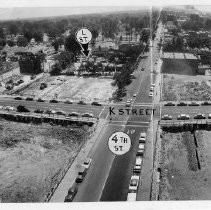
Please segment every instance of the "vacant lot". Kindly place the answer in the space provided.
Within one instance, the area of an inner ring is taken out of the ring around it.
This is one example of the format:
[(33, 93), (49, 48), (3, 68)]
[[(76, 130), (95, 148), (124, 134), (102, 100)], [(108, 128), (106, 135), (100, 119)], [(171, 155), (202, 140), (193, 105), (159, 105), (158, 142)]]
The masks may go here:
[[(106, 102), (112, 97), (112, 93), (116, 90), (111, 84), (113, 79), (97, 78), (92, 78), (88, 77), (88, 78), (73, 76), (59, 76), (61, 77), (54, 76), (50, 77), (49, 75), (45, 75), (45, 76), (30, 85), (17, 93), (27, 96), (31, 96), (32, 95), (37, 98), (49, 99), (56, 98), (59, 100), (77, 100), (75, 101), (82, 100), (88, 102), (95, 101), (99, 101)], [(43, 90), (39, 89), (41, 82), (45, 82), (48, 87)]]
[(28, 124), (9, 122), (0, 119), (0, 198), (2, 202), (37, 202), (41, 200), (46, 192), (57, 182), (61, 171), (67, 163), (74, 159), (81, 145), (85, 142), (91, 131), (91, 129), (80, 127), (67, 127), (51, 126), (46, 124), (39, 126)]
[(163, 75), (163, 83), (162, 100), (165, 101), (178, 101), (182, 100), (187, 101), (192, 101), (190, 100), (198, 101), (211, 100), (211, 87), (210, 78), (206, 76), (197, 76), (177, 75), (165, 75), (167, 74)]
[(211, 131), (195, 131), (196, 141), (194, 141), (194, 137), (192, 133), (188, 132), (178, 133), (172, 133), (168, 132), (164, 134), (162, 141), (162, 148), (160, 152), (161, 156), (160, 164), (161, 168), (160, 190), (159, 194), (160, 200), (200, 200), (211, 199), (211, 157), (210, 153), (211, 145), (210, 139), (211, 135)]

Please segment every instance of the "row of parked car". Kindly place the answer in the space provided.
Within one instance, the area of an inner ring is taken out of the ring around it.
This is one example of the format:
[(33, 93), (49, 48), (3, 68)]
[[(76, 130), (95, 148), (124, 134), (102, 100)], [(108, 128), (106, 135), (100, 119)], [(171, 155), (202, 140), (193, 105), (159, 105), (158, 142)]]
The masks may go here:
[(92, 162), (92, 159), (90, 158), (86, 158), (86, 159), (78, 172), (78, 176), (76, 177), (75, 181), (71, 187), (69, 188), (67, 196), (65, 198), (64, 202), (72, 202), (74, 198), (78, 191), (78, 184), (82, 182), (83, 182), (84, 179)]
[[(187, 114), (182, 114), (178, 115), (176, 119), (179, 120), (189, 120), (190, 118), (191, 117)], [(206, 119), (206, 115), (204, 114), (198, 113), (200, 114), (196, 114), (193, 118), (194, 119)], [(172, 116), (168, 115), (163, 115), (161, 119), (164, 120), (171, 120), (173, 119)], [(211, 119), (211, 114), (208, 114), (207, 118), (210, 119)]]
[(179, 103), (172, 102), (168, 102), (163, 105), (165, 106), (198, 106), (203, 105), (201, 106), (211, 105), (211, 102), (207, 101), (201, 102), (191, 101), (193, 102), (177, 102)]
[[(29, 97), (28, 97), (24, 99), (23, 98), (18, 96), (18, 97), (13, 98), (16, 100), (22, 100), (31, 101), (35, 101), (34, 99), (35, 98)], [(101, 106), (103, 105), (98, 102), (92, 102), (91, 105), (97, 106)], [(55, 99), (52, 99), (48, 102), (53, 103), (59, 103), (59, 101)], [(80, 101), (76, 104), (82, 105), (86, 105), (87, 104), (83, 101)], [(39, 102), (44, 102), (46, 101), (40, 98), (39, 97), (36, 101)], [(74, 103), (68, 100), (63, 103), (68, 104), (72, 104)]]
[(85, 113), (81, 114), (76, 112), (67, 113), (62, 110), (57, 110), (57, 111), (50, 109), (45, 110), (37, 109), (33, 111), (35, 112), (33, 113), (44, 114), (49, 114), (47, 115), (53, 114), (65, 116), (66, 118), (71, 117), (85, 117), (92, 118), (95, 116), (91, 113)]
[(136, 155), (136, 159), (135, 164), (133, 170), (133, 174), (130, 181), (128, 194), (127, 199), (127, 201), (136, 201), (137, 194), (138, 188), (140, 184), (139, 184), (141, 181), (141, 176), (140, 176), (142, 165), (143, 158), (145, 147), (146, 138), (146, 134), (147, 133), (143, 132), (140, 134), (139, 141), (139, 146), (138, 151)]

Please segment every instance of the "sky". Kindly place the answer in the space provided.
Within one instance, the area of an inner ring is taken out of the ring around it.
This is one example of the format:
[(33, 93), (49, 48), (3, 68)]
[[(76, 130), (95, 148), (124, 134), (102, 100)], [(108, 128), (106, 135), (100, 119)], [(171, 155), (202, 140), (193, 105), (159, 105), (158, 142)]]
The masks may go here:
[(80, 14), (101, 13), (105, 12), (120, 11), (136, 10), (145, 9), (149, 8), (150, 7), (145, 7), (135, 6), (137, 7), (131, 6), (125, 7), (121, 6), (117, 7), (118, 6), (113, 7), (103, 6), (105, 7), (100, 6), (96, 7), (91, 7), (85, 6), (83, 7), (33, 7), (29, 7), (27, 8), (23, 7), (5, 8), (1, 8), (0, 6), (0, 20), (14, 19), (23, 18), (30, 18), (43, 17), (60, 16), (71, 15)]

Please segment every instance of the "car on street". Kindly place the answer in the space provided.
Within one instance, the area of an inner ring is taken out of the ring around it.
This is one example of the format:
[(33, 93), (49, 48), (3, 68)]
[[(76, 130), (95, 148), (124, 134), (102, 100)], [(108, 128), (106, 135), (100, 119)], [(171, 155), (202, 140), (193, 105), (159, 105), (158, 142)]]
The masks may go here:
[(63, 103), (68, 104), (72, 104), (74, 103), (68, 100)]
[(126, 102), (126, 107), (130, 107), (131, 105), (131, 100), (129, 98)]
[(37, 101), (40, 102), (44, 102), (44, 100), (40, 98), (38, 98)]
[(71, 188), (69, 188), (67, 196), (65, 198), (64, 202), (72, 202), (74, 198), (78, 191), (78, 188), (76, 183), (75, 182)]
[(145, 143), (146, 139), (146, 133), (144, 132), (143, 131), (140, 135), (139, 139), (139, 143)]
[(150, 85), (153, 87), (155, 87), (155, 84), (153, 83)]
[(13, 111), (17, 110), (13, 107), (11, 106), (6, 106), (5, 105), (4, 110)]
[(152, 92), (154, 91), (154, 87), (152, 85), (150, 88), (151, 93)]
[(192, 101), (192, 102), (189, 103), (188, 106), (197, 106), (201, 105), (197, 102)]
[(140, 173), (141, 172), (143, 157), (143, 155), (136, 155), (136, 160), (133, 170), (134, 173)]
[(138, 146), (139, 150), (144, 150), (145, 146), (145, 144), (143, 143), (139, 143), (139, 148)]
[(76, 104), (82, 105), (86, 105), (87, 104), (83, 101), (80, 101)]
[(149, 97), (153, 97), (153, 92), (150, 92), (149, 95)]
[(41, 113), (39, 114), (44, 113), (44, 111), (39, 109), (37, 109), (33, 111), (35, 112), (33, 113)]
[(189, 120), (190, 118), (190, 116), (186, 114), (182, 114), (178, 115), (177, 119), (180, 120)]
[(211, 114), (208, 114), (208, 119), (211, 119)]
[(83, 165), (83, 168), (82, 166), (78, 173), (78, 177), (77, 175), (75, 182), (77, 183), (81, 183), (86, 175), (87, 173), (87, 167), (86, 169)]
[(72, 112), (67, 115), (70, 117), (78, 117), (80, 114), (76, 112)]
[(31, 111), (24, 106), (20, 105), (18, 106), (17, 107), (17, 112), (29, 112)]
[(202, 113), (196, 115), (195, 114), (194, 119), (206, 119), (206, 115), (204, 114), (200, 114)]
[(165, 106), (175, 106), (175, 103), (173, 102), (168, 102), (163, 105)]
[(139, 182), (139, 176), (137, 175), (133, 175), (131, 178), (129, 186), (129, 192), (133, 191), (137, 191), (138, 190)]
[(24, 100), (29, 101), (33, 101), (34, 99), (30, 97), (28, 97)]
[(57, 115), (61, 115), (66, 116), (67, 113), (62, 110), (60, 110), (56, 111), (56, 113)]
[(185, 106), (189, 105), (185, 102), (181, 102), (177, 103), (177, 106)]
[(136, 97), (137, 96), (136, 92), (134, 95), (133, 93), (133, 97)]
[(91, 158), (86, 158), (83, 164), (85, 168), (89, 169), (88, 168), (90, 167), (92, 160)]
[(91, 105), (97, 106), (101, 106), (103, 105), (98, 102), (92, 102)]
[(93, 118), (93, 114), (88, 113), (84, 113), (83, 115), (82, 113), (82, 117), (84, 117)]
[(58, 103), (58, 101), (54, 99), (52, 99), (48, 102), (53, 103)]
[(211, 105), (211, 102), (207, 101), (205, 101), (201, 103), (202, 106)]
[(168, 115), (164, 115), (160, 118), (163, 120), (172, 120), (172, 116)]
[(20, 97), (16, 97), (13, 99), (18, 100), (22, 100), (22, 98)]
[(133, 192), (129, 192), (127, 196), (127, 201), (131, 202), (136, 201), (137, 193)]

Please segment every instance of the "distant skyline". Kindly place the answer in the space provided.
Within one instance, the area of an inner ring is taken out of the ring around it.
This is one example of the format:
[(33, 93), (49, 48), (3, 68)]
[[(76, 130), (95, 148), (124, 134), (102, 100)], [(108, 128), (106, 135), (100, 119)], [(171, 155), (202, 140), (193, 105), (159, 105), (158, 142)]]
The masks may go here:
[(123, 11), (146, 10), (150, 7), (144, 6), (126, 6), (118, 6), (120, 7), (114, 6), (115, 7), (109, 6), (98, 6), (96, 7), (23, 7), (5, 8), (1, 8), (0, 6), (0, 20), (14, 20), (18, 19), (37, 18), (48, 17), (65, 16), (70, 15), (85, 14), (100, 13), (113, 12), (117, 11), (118, 12)]

